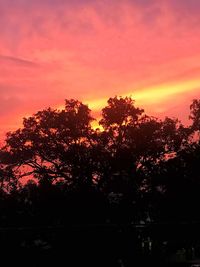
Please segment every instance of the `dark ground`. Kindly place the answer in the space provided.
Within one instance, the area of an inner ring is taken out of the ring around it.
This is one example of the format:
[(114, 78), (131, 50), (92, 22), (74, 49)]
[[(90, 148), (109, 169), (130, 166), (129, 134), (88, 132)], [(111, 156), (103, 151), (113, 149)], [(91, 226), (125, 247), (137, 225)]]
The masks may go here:
[[(28, 266), (32, 267), (49, 266), (67, 266), (71, 267), (82, 266), (107, 266), (111, 267), (152, 266), (178, 266), (183, 267), (192, 265), (192, 261), (196, 255), (191, 255), (191, 249), (194, 244), (196, 250), (195, 253), (198, 254), (198, 239), (199, 233), (196, 231), (196, 237), (192, 236), (195, 230), (195, 224), (187, 233), (185, 225), (167, 227), (170, 232), (166, 230), (166, 226), (155, 226), (140, 228), (111, 225), (78, 225), (80, 226), (29, 228), (5, 228), (0, 230), (0, 235), (1, 245), (0, 249), (1, 261), (5, 262), (6, 266)], [(184, 247), (185, 255), (180, 254)], [(148, 240), (152, 241), (150, 250)], [(167, 243), (162, 241), (168, 237)], [(183, 232), (185, 232), (185, 236), (182, 236)]]

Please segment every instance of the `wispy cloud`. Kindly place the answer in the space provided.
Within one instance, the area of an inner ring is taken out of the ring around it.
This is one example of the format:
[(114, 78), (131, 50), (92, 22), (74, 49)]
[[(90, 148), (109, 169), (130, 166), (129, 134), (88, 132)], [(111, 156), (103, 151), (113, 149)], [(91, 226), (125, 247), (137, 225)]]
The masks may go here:
[(5, 63), (10, 62), (19, 66), (24, 67), (36, 67), (39, 65), (37, 64), (36, 63), (25, 59), (19, 58), (18, 58), (11, 56), (0, 55), (0, 64), (1, 64)]

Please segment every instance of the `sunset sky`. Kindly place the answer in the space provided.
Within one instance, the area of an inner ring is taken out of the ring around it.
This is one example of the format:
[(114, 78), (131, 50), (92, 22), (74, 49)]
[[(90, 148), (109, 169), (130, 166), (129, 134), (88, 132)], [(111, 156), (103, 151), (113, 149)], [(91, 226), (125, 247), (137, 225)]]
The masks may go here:
[(23, 117), (49, 106), (60, 107), (64, 104), (64, 98), (74, 98), (89, 104), (90, 108), (97, 112), (105, 105), (108, 98), (115, 95), (132, 96), (136, 101), (136, 105), (144, 107), (147, 113), (161, 118), (166, 115), (178, 117), (185, 122), (188, 115), (191, 99), (200, 98), (200, 0), (76, 0), (0, 0), (0, 136), (6, 132), (19, 127)]

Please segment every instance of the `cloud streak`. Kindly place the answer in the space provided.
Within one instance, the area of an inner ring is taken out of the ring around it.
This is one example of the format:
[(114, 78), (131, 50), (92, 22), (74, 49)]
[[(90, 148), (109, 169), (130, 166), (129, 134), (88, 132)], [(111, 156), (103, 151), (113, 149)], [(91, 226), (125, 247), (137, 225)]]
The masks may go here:
[(37, 64), (31, 61), (23, 59), (10, 56), (0, 55), (0, 64), (8, 63), (9, 65), (9, 62), (17, 65), (23, 67), (36, 67), (37, 65)]

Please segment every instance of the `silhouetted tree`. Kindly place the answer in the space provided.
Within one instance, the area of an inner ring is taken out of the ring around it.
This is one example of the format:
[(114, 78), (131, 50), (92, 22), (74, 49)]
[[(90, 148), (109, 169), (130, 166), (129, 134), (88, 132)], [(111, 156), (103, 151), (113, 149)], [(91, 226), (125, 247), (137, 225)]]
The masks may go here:
[[(167, 215), (173, 209), (167, 204), (174, 202), (178, 203), (176, 196), (180, 197), (180, 205), (184, 194), (187, 192), (187, 187), (191, 189), (190, 196), (198, 187), (198, 176), (193, 172), (198, 170), (199, 143), (192, 136), (198, 129), (199, 100), (194, 100), (191, 106), (191, 118), (194, 124), (190, 127), (186, 127), (177, 119), (167, 117), (162, 120), (146, 115), (143, 109), (137, 108), (133, 99), (129, 97), (115, 97), (109, 99), (106, 107), (102, 109), (102, 118), (99, 123), (104, 128), (94, 130), (91, 125), (93, 119), (87, 106), (76, 100), (66, 100), (65, 109), (61, 110), (48, 109), (38, 112), (32, 116), (23, 120), (23, 127), (13, 132), (8, 133), (3, 147), (0, 154), (1, 170), (1, 186), (3, 191), (13, 196), (13, 199), (20, 199), (21, 210), (30, 208), (32, 216), (42, 217), (42, 213), (47, 219), (52, 210), (58, 221), (82, 220), (85, 214), (85, 221), (94, 220), (109, 220), (129, 222), (162, 218), (165, 210)], [(25, 181), (30, 178), (35, 179), (34, 183), (29, 183), (24, 187)], [(65, 208), (68, 210), (66, 219), (63, 214)]]
[[(17, 248), (24, 253), (40, 254), (43, 250), (51, 252), (46, 254), (52, 259), (54, 254), (58, 253), (74, 259), (74, 255), (81, 255), (80, 259), (90, 259), (90, 263), (93, 267), (92, 258), (101, 258), (100, 265), (120, 266), (118, 265), (132, 266), (132, 247), (136, 254), (146, 256), (145, 262), (154, 256), (163, 255), (164, 240), (172, 242), (175, 248), (178, 239), (179, 226), (183, 227), (185, 222), (199, 222), (200, 218), (199, 204), (200, 200), (200, 100), (194, 100), (190, 107), (190, 118), (192, 122), (190, 126), (186, 127), (177, 119), (167, 117), (162, 120), (145, 114), (143, 109), (136, 107), (134, 100), (130, 97), (116, 97), (108, 99), (107, 106), (102, 109), (102, 117), (98, 123), (103, 127), (99, 129), (93, 129), (91, 125), (92, 119), (88, 106), (76, 100), (66, 100), (64, 109), (60, 110), (49, 108), (38, 112), (28, 118), (24, 118), (22, 127), (14, 132), (9, 132), (6, 137), (5, 143), (0, 152), (0, 226), (29, 227), (34, 230), (28, 238), (25, 234), (18, 233), (5, 235), (3, 245), (0, 244), (1, 251), (8, 251), (12, 248)], [(195, 231), (186, 229), (187, 238), (191, 239), (190, 233)], [(136, 223), (146, 226), (140, 228), (134, 227)], [(174, 231), (171, 227), (175, 222), (178, 226)], [(160, 226), (165, 227), (160, 237)], [(41, 228), (41, 232), (36, 235), (34, 231)], [(104, 250), (101, 255), (102, 247), (101, 242), (104, 242)], [(44, 234), (43, 229), (50, 232)], [(85, 240), (89, 241), (87, 247)], [(152, 221), (158, 223), (154, 225)], [(191, 244), (186, 246), (191, 248)]]
[(40, 180), (43, 179), (50, 182), (60, 179), (64, 179), (66, 182), (70, 183), (78, 179), (84, 179), (84, 171), (87, 171), (89, 148), (91, 128), (90, 122), (92, 121), (92, 117), (90, 115), (90, 111), (87, 106), (78, 101), (72, 100), (66, 100), (65, 106), (65, 110), (53, 110), (50, 108), (46, 110), (40, 111), (31, 117), (23, 119), (23, 128), (7, 134), (4, 156), (2, 154), (2, 162), (10, 164), (14, 167), (15, 173), (19, 178), (34, 175), (34, 177)]
[(190, 115), (189, 117), (192, 121), (192, 130), (195, 131), (200, 129), (200, 100), (196, 99), (195, 98), (190, 106)]

